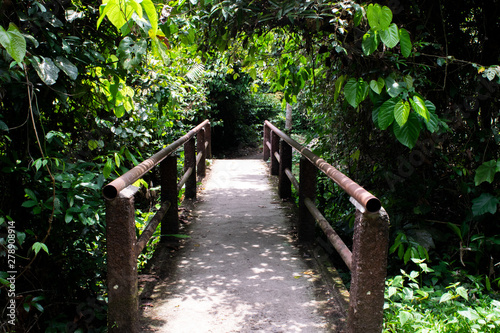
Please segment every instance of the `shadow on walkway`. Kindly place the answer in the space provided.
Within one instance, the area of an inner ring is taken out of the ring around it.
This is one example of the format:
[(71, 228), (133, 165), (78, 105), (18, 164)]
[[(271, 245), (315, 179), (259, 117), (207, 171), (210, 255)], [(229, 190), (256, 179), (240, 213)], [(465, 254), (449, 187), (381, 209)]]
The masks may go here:
[(194, 218), (184, 231), (190, 236), (177, 251), (163, 245), (159, 247), (152, 262), (150, 281), (146, 282), (142, 296), (142, 331), (186, 333), (203, 332), (342, 332), (345, 310), (335, 302), (328, 301), (328, 287), (323, 283), (321, 271), (315, 267), (314, 260), (295, 244), (293, 227), (290, 221), (292, 211), (277, 198), (268, 178), (266, 163), (256, 159), (240, 159), (236, 160), (214, 160), (207, 180), (192, 211)]

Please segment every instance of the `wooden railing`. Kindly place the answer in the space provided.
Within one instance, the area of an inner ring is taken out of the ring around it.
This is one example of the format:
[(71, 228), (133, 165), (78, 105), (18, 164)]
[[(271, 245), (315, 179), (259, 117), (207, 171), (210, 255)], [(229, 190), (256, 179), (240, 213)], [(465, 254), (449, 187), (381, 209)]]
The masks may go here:
[[(196, 176), (203, 178), (205, 174), (205, 159), (211, 155), (210, 121), (206, 120), (182, 137), (107, 185), (103, 189), (103, 194), (106, 200), (107, 272), (108, 300), (108, 331), (112, 333), (117, 332), (139, 332), (139, 318), (137, 272), (137, 259), (161, 221), (161, 235), (177, 235), (179, 231), (178, 202), (178, 192), (185, 184), (185, 198), (196, 198)], [(140, 236), (136, 238), (134, 196), (139, 189), (132, 184), (158, 164), (160, 164), (161, 190), (161, 207), (150, 221)], [(177, 156), (173, 153), (184, 144), (184, 174), (177, 182)]]
[[(387, 263), (389, 218), (378, 199), (342, 173), (288, 136), (269, 122), (265, 120), (264, 127), (263, 157), (266, 161), (271, 157), (270, 170), (271, 174), (279, 177), (279, 194), (282, 199), (291, 197), (291, 185), (295, 187), (299, 194), (299, 215), (298, 236), (301, 241), (312, 241), (315, 233), (315, 221), (319, 225), (333, 246), (351, 271), (351, 282), (347, 323), (347, 332), (382, 332), (384, 293)], [(351, 196), (350, 202), (356, 207), (352, 252), (333, 229), (314, 204), (316, 193), (316, 181), (318, 169), (324, 173), (347, 193)], [(301, 154), (299, 180), (295, 178), (292, 172), (292, 148), (296, 150)]]

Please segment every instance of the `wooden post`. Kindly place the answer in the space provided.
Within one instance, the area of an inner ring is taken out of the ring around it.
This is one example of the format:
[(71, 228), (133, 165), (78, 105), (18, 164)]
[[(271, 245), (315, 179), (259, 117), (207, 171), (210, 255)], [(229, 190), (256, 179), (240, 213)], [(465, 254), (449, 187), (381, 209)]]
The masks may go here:
[(135, 251), (137, 242), (135, 224), (134, 194), (138, 191), (138, 187), (130, 186), (120, 192), (115, 199), (106, 201), (106, 231), (107, 265), (108, 307), (108, 331), (111, 333), (117, 333), (128, 332), (133, 333), (138, 332), (139, 315), (138, 302), (137, 273), (137, 259)]
[(202, 156), (197, 166), (197, 170), (198, 178), (202, 179), (203, 178), (205, 177), (206, 173), (206, 161), (205, 140), (205, 130), (203, 127), (197, 134), (197, 154)]
[(162, 220), (161, 227), (161, 242), (177, 241), (177, 238), (173, 237), (166, 237), (163, 235), (169, 235), (178, 234), (179, 232), (178, 200), (177, 181), (177, 155), (168, 155), (160, 164), (161, 186), (161, 196), (162, 202), (168, 201), (172, 204)]
[(280, 153), (279, 176), (279, 183), (278, 185), (280, 198), (284, 199), (291, 197), (291, 182), (285, 172), (286, 169), (292, 170), (292, 148), (286, 141), (282, 140), (280, 142)]
[(188, 199), (196, 199), (196, 186), (197, 182), (196, 177), (196, 162), (195, 141), (194, 137), (187, 141), (184, 145), (184, 171), (186, 172), (189, 168), (193, 169), (191, 174), (187, 180), (185, 184), (185, 197)]
[(279, 143), (280, 139), (278, 135), (272, 131), (271, 132), (271, 151), (270, 149), (271, 165), (270, 169), (271, 171), (271, 175), (278, 175), (279, 171), (279, 162), (276, 157), (274, 153), (279, 153)]
[(210, 123), (207, 123), (205, 127), (205, 141), (208, 142), (208, 145), (206, 149), (206, 158), (208, 159), (212, 158), (211, 147), (211, 127)]
[(299, 181), (300, 185), (299, 196), (299, 217), (298, 236), (300, 241), (309, 242), (314, 239), (315, 231), (315, 219), (308, 209), (304, 202), (305, 198), (309, 198), (314, 204), (316, 195), (316, 184), (317, 168), (306, 157), (302, 157), (300, 161), (300, 175)]
[(350, 298), (347, 327), (349, 333), (366, 332), (366, 333), (377, 332), (382, 332), (383, 320), (384, 293), (387, 263), (389, 232), (389, 218), (383, 207), (379, 212), (372, 214), (356, 210), (356, 216), (354, 228), (351, 279)]
[(266, 161), (269, 159), (270, 155), (270, 150), (268, 144), (269, 142), (270, 144), (270, 128), (264, 124), (263, 131), (264, 135), (263, 142), (263, 160)]

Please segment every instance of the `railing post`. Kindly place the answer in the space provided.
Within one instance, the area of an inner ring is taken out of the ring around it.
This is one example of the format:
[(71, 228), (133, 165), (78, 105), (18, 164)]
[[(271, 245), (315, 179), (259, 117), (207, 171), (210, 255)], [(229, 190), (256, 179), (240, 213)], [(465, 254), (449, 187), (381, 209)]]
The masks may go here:
[(264, 135), (263, 140), (263, 160), (266, 161), (269, 159), (270, 155), (270, 150), (267, 144), (270, 143), (270, 129), (264, 122), (263, 131)]
[(292, 170), (292, 148), (286, 141), (282, 140), (280, 142), (280, 153), (279, 176), (279, 186), (278, 184), (280, 198), (284, 199), (291, 197), (291, 182), (285, 172), (286, 169)]
[(356, 210), (356, 216), (354, 228), (351, 277), (350, 300), (347, 325), (349, 333), (365, 332), (369, 333), (374, 332), (382, 332), (383, 322), (384, 293), (387, 263), (389, 232), (389, 217), (383, 208), (378, 212), (373, 214), (365, 213)]
[(208, 144), (206, 148), (206, 158), (208, 159), (212, 158), (211, 147), (211, 127), (210, 123), (207, 123), (205, 127), (205, 141), (209, 143)]
[(177, 155), (171, 154), (163, 160), (160, 164), (161, 188), (161, 202), (168, 201), (172, 204), (162, 220), (161, 226), (162, 242), (174, 241), (177, 238), (162, 236), (165, 235), (179, 234), (178, 198), (177, 183)]
[(317, 170), (314, 164), (312, 164), (306, 157), (302, 157), (300, 161), (300, 170), (299, 181), (300, 185), (299, 196), (299, 215), (298, 236), (300, 241), (308, 242), (314, 240), (315, 226), (315, 219), (308, 209), (304, 202), (305, 198), (309, 198), (314, 204), (316, 195), (316, 182)]
[(118, 196), (112, 200), (106, 200), (106, 231), (107, 265), (108, 307), (108, 331), (111, 333), (117, 333), (128, 332), (133, 333), (138, 332), (138, 324), (139, 320), (138, 303), (137, 272), (136, 241), (134, 195), (138, 188), (130, 186), (120, 192)]
[(205, 130), (204, 128), (197, 132), (197, 154), (202, 154), (202, 156), (198, 166), (197, 165), (197, 170), (198, 178), (204, 178), (206, 174), (206, 164), (205, 137)]
[(193, 168), (191, 174), (187, 180), (185, 184), (185, 197), (189, 199), (196, 199), (196, 182), (197, 184), (196, 175), (196, 162), (195, 141), (194, 137), (187, 141), (184, 145), (184, 169), (185, 173), (189, 168)]
[(278, 135), (272, 131), (271, 132), (271, 152), (270, 150), (271, 164), (270, 168), (271, 172), (271, 175), (278, 175), (279, 171), (279, 163), (275, 155), (275, 153), (279, 153), (279, 143), (280, 139)]

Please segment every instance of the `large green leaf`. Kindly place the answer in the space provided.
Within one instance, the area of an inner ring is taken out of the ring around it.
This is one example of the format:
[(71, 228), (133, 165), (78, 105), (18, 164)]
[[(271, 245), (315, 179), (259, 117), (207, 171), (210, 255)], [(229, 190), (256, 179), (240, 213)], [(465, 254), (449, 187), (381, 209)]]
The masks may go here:
[(375, 52), (377, 48), (379, 43), (379, 39), (376, 33), (375, 32), (370, 30), (363, 36), (362, 45), (362, 49), (365, 55), (370, 55), (374, 52)]
[(392, 20), (392, 16), (393, 16), (392, 12), (388, 7), (384, 6), (382, 7), (378, 4), (370, 4), (366, 9), (367, 16), (370, 27), (374, 30), (382, 30), (388, 28)]
[(66, 58), (61, 56), (58, 56), (55, 61), (56, 66), (61, 69), (61, 70), (73, 80), (76, 80), (78, 76), (78, 68)]
[(477, 186), (483, 182), (486, 181), (490, 183), (494, 182), (494, 177), (496, 173), (496, 172), (500, 172), (500, 160), (490, 160), (492, 161), (485, 162), (480, 166), (477, 169), (475, 175), (474, 182), (475, 180), (475, 185)]
[(393, 97), (397, 97), (400, 93), (404, 91), (404, 87), (396, 81), (390, 76), (385, 79), (386, 89), (389, 96)]
[(370, 87), (375, 93), (380, 94), (385, 85), (385, 82), (383, 78), (380, 77), (376, 80), (378, 81), (372, 80), (370, 82)]
[(414, 113), (410, 113), (407, 121), (403, 127), (399, 126), (396, 121), (393, 127), (394, 133), (399, 142), (411, 149), (415, 146), (419, 136), (421, 128), (421, 125), (417, 115)]
[(148, 18), (151, 25), (151, 29), (148, 35), (152, 38), (157, 35), (158, 27), (158, 16), (154, 5), (152, 1), (150, 0), (142, 0), (141, 5)]
[(117, 55), (121, 62), (122, 68), (129, 70), (139, 65), (142, 61), (142, 57), (146, 54), (147, 48), (147, 42), (145, 39), (141, 38), (136, 41), (129, 37), (125, 37), (120, 43), (117, 51)]
[(387, 129), (393, 122), (394, 120), (394, 110), (396, 103), (400, 100), (402, 99), (399, 98), (391, 98), (383, 103), (380, 108), (378, 114), (378, 123), (379, 127), (383, 130)]
[(33, 65), (39, 76), (45, 84), (49, 85), (53, 85), (57, 80), (59, 72), (59, 69), (50, 58), (41, 57), (33, 56), (32, 61)]
[(131, 19), (133, 14), (136, 13), (139, 17), (143, 17), (141, 5), (135, 0), (104, 0), (102, 5), (100, 6), (100, 10), (101, 14), (99, 18), (97, 24), (97, 28), (101, 24), (102, 20), (107, 16), (111, 23), (119, 30)]
[(399, 99), (394, 108), (394, 117), (397, 122), (399, 126), (404, 126), (405, 122), (406, 123), (409, 116), (410, 110), (410, 106), (408, 102), (401, 99)]
[(474, 216), (478, 216), (487, 213), (495, 214), (497, 210), (497, 207), (500, 202), (497, 197), (496, 197), (491, 194), (487, 193), (482, 193), (479, 197), (472, 200), (473, 204), (472, 208), (472, 212)]
[(368, 95), (369, 86), (361, 77), (357, 80), (351, 77), (347, 82), (344, 88), (344, 94), (347, 101), (350, 105), (356, 108)]
[(400, 42), (401, 52), (404, 57), (408, 57), (411, 53), (412, 49), (412, 45), (411, 41), (410, 36), (407, 30), (403, 28), (399, 29), (399, 36)]
[(396, 46), (399, 42), (400, 38), (399, 37), (399, 33), (397, 25), (393, 22), (387, 29), (379, 30), (380, 38), (382, 41), (388, 48), (392, 48)]
[(19, 30), (15, 24), (10, 23), (7, 31), (2, 27), (0, 25), (0, 43), (6, 50), (9, 55), (18, 63), (22, 63), (26, 54), (26, 41), (24, 37)]
[(410, 99), (411, 106), (412, 106), (414, 110), (428, 122), (430, 119), (430, 115), (425, 103), (419, 96), (415, 95), (414, 95), (412, 99)]

